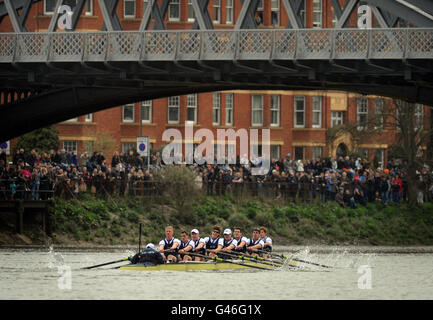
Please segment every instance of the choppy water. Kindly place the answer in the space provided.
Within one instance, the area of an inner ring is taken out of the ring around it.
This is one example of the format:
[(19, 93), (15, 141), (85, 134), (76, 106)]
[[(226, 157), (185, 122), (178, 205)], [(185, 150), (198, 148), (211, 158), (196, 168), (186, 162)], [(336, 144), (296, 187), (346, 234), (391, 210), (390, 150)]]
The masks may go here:
[(79, 268), (124, 258), (134, 253), (128, 250), (109, 252), (90, 252), (42, 250), (27, 251), (21, 250), (0, 250), (0, 299), (170, 299), (184, 300), (219, 299), (223, 300), (250, 299), (258, 300), (279, 299), (433, 299), (433, 254), (351, 254), (337, 250), (327, 254), (311, 254), (307, 248), (296, 253), (297, 258), (335, 267), (330, 269), (308, 265), (298, 270), (263, 271), (257, 270), (182, 272), (176, 271), (159, 271), (153, 272), (112, 269), (114, 265), (83, 271)]

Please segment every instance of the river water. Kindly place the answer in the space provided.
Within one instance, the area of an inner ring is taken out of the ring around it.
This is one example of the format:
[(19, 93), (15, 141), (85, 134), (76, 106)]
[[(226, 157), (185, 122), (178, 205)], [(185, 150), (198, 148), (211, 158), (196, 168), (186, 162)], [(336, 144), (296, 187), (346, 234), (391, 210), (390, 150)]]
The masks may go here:
[(334, 267), (327, 268), (306, 264), (299, 264), (302, 268), (295, 270), (264, 271), (260, 270), (212, 271), (187, 272), (177, 271), (129, 271), (111, 268), (122, 263), (88, 270), (83, 270), (79, 268), (124, 258), (134, 253), (128, 250), (113, 250), (109, 252), (93, 251), (55, 250), (51, 248), (35, 250), (0, 249), (0, 299), (40, 299), (44, 300), (57, 299), (142, 299), (211, 300), (215, 299), (224, 300), (250, 299), (254, 300), (309, 299), (433, 299), (433, 253), (409, 254), (360, 253), (335, 250), (325, 253), (311, 253), (308, 247), (295, 252), (296, 258)]

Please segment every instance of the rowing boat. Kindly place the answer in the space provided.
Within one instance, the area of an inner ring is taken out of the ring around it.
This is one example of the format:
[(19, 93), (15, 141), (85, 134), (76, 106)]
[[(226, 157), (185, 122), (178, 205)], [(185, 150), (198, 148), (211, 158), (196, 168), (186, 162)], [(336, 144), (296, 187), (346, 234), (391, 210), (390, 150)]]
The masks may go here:
[[(221, 270), (244, 269), (252, 269), (256, 267), (272, 270), (268, 264), (264, 264), (257, 262), (246, 261), (238, 260), (231, 260), (231, 262), (222, 262), (206, 261), (202, 262), (192, 261), (183, 261), (176, 263), (155, 265), (153, 266), (147, 266), (143, 264), (131, 264), (119, 267), (122, 270), (147, 271), (158, 271), (162, 270), (173, 271), (188, 271)], [(291, 267), (296, 265), (296, 261), (291, 261), (290, 263)]]

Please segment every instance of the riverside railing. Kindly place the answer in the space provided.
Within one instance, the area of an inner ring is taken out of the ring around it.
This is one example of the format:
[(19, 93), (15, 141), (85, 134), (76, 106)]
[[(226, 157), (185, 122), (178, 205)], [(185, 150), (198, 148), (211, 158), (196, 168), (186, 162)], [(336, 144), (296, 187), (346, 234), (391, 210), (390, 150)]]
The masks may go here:
[(354, 29), (246, 30), (213, 30), (197, 31), (193, 30), (161, 31), (74, 32), (0, 33), (0, 63), (51, 62), (159, 61), (224, 60), (271, 60), (324, 59), (328, 60), (349, 59), (433, 59), (433, 29), (408, 28), (402, 29)]

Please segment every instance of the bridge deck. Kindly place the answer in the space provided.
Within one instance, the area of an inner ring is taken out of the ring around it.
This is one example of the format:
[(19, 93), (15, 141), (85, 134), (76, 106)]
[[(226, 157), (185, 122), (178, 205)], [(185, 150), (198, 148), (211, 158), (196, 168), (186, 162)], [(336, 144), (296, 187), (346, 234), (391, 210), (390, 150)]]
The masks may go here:
[(191, 61), (200, 60), (207, 61), (242, 60), (304, 60), (391, 59), (433, 59), (433, 29), (406, 28), (408, 29), (373, 29), (365, 30), (355, 29), (247, 30), (235, 31), (231, 30), (181, 31), (150, 31), (84, 32), (0, 33), (0, 63), (65, 62), (142, 61)]

